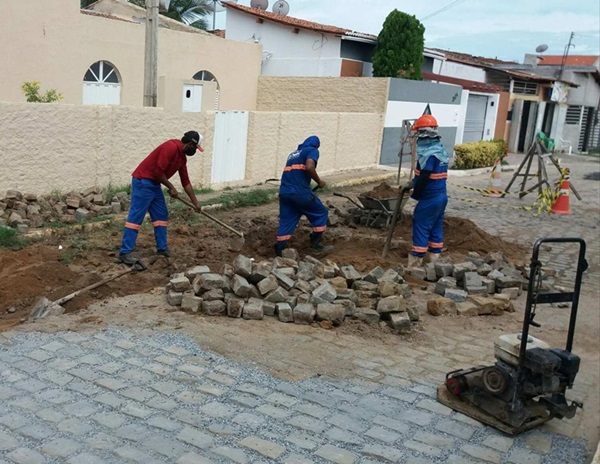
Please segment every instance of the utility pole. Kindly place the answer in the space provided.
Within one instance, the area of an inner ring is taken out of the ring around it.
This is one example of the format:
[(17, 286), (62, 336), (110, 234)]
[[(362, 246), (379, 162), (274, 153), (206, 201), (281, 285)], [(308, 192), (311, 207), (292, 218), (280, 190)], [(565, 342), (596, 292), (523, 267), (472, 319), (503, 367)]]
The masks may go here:
[(158, 39), (159, 0), (146, 0), (146, 18), (145, 41), (144, 79), (144, 106), (153, 107), (157, 107), (157, 90), (158, 86), (157, 81)]
[(566, 63), (569, 52), (570, 47), (575, 46), (571, 43), (574, 37), (574, 32), (571, 32), (569, 41), (565, 48), (557, 78), (561, 80)]

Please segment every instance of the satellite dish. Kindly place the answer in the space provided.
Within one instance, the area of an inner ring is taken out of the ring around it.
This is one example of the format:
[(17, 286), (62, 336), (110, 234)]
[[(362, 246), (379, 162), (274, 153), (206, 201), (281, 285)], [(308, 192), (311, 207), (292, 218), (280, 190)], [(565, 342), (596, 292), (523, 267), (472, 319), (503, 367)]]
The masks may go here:
[(266, 10), (268, 7), (268, 0), (251, 0), (251, 7), (257, 9)]
[(276, 14), (286, 16), (289, 12), (289, 4), (284, 0), (277, 0), (273, 6), (272, 12)]
[(548, 45), (546, 44), (541, 44), (534, 50), (538, 53), (542, 53), (544, 52), (548, 49)]

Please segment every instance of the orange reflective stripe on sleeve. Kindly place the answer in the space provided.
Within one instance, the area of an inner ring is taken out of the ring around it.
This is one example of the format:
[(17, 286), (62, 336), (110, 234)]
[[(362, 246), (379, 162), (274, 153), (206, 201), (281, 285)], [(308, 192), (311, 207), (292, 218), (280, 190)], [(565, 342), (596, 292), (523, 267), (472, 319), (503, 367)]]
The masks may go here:
[(325, 226), (317, 226), (319, 227), (314, 227), (312, 228), (313, 232), (323, 232), (328, 228)]
[(415, 169), (414, 173), (416, 176), (420, 176), (421, 172), (420, 170), (416, 169)]
[(125, 228), (126, 228), (139, 231), (140, 229), (141, 231), (141, 225), (133, 223), (127, 222), (125, 224)]
[(158, 227), (162, 226), (167, 227), (168, 223), (168, 221), (157, 220), (152, 223), (154, 227)]
[(294, 170), (305, 170), (306, 168), (307, 167), (303, 164), (294, 164), (290, 166), (286, 166), (284, 169), (284, 172), (288, 172)]
[(430, 179), (435, 180), (439, 180), (448, 178), (448, 174), (447, 172), (445, 173), (430, 174)]
[(292, 235), (284, 235), (282, 236), (277, 236), (277, 241), (286, 241), (291, 239), (292, 237)]

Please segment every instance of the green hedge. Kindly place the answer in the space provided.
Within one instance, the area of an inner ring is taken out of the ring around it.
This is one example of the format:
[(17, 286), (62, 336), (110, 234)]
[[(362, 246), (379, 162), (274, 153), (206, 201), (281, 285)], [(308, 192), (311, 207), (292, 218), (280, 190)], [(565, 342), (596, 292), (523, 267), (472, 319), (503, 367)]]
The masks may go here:
[(507, 145), (505, 140), (499, 140), (471, 142), (455, 146), (454, 148), (456, 157), (453, 169), (473, 169), (493, 166), (498, 159), (502, 160), (506, 156), (507, 150)]

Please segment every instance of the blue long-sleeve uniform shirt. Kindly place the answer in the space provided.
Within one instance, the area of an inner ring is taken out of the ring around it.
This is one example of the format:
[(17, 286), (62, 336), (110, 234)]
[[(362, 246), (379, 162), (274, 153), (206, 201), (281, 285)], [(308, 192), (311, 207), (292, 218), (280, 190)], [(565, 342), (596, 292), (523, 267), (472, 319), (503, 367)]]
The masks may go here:
[(315, 164), (318, 164), (320, 140), (317, 136), (310, 136), (294, 151), (288, 157), (281, 180), (281, 184), (279, 193), (282, 195), (289, 194), (302, 194), (311, 193), (310, 183), (311, 179), (306, 172), (306, 161), (310, 159), (314, 160)]

